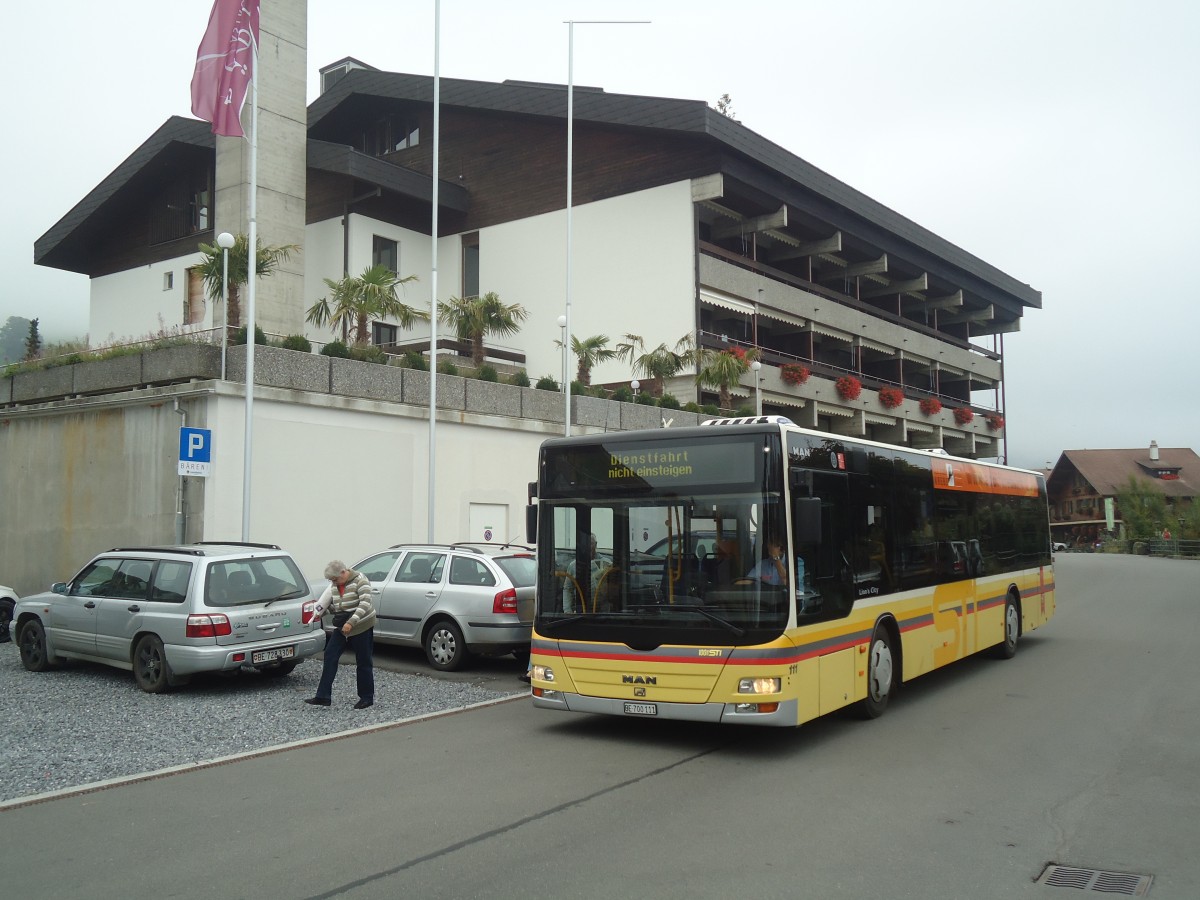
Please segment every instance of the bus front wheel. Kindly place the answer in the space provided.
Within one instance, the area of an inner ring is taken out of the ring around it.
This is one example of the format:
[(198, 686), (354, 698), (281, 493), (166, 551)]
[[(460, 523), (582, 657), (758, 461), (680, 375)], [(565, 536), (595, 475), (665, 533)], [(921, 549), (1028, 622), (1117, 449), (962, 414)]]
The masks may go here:
[(1004, 614), (1004, 638), (1002, 642), (994, 647), (994, 656), (1001, 659), (1009, 659), (1015, 656), (1020, 635), (1020, 610), (1012, 593), (1007, 596)]
[(895, 657), (891, 636), (886, 628), (877, 625), (869, 646), (867, 670), (867, 696), (859, 703), (858, 711), (863, 718), (872, 719), (882, 715), (887, 706), (896, 684), (894, 661)]

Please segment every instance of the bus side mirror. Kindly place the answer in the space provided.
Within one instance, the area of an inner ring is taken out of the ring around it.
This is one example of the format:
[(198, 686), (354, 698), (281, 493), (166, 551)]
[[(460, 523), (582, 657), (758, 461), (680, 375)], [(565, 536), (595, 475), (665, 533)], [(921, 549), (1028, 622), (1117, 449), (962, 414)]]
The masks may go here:
[(798, 497), (793, 499), (793, 522), (794, 538), (797, 543), (819, 543), (822, 535), (821, 518), (821, 501), (819, 497)]
[(526, 542), (532, 545), (536, 545), (537, 539), (537, 506), (532, 504), (526, 506), (526, 521), (525, 525), (526, 529)]

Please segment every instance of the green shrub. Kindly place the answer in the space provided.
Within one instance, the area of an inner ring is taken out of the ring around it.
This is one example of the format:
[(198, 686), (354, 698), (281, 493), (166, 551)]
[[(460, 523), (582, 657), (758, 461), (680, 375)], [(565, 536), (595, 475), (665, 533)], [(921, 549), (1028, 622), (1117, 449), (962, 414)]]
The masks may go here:
[(428, 371), (429, 367), (426, 357), (423, 354), (410, 350), (404, 352), (399, 365), (405, 368), (421, 371)]
[(388, 361), (387, 353), (381, 348), (377, 346), (354, 344), (349, 347), (350, 358), (360, 361), (386, 365)]
[(590, 387), (577, 380), (571, 381), (570, 391), (573, 396), (590, 396)]
[(649, 391), (640, 391), (634, 399), (635, 403), (642, 405), (652, 406), (656, 405), (656, 398)]
[(658, 405), (663, 408), (676, 409), (680, 409), (681, 405), (678, 399), (673, 395), (666, 393), (664, 393), (660, 399)]
[(535, 386), (539, 390), (559, 392), (559, 383), (549, 375), (540, 377)]
[(281, 342), (280, 346), (285, 349), (308, 353), (312, 353), (312, 346), (310, 341), (303, 335), (294, 334), (286, 336)]
[(494, 367), (488, 364), (483, 364), (476, 373), (477, 380), (484, 382), (490, 382), (495, 383), (499, 381), (498, 372)]
[(458, 366), (449, 360), (447, 359), (439, 362), (438, 367), (438, 373), (446, 375), (453, 375), (455, 376), (459, 374), (459, 370)]
[(720, 412), (719, 408), (716, 404), (708, 403), (702, 406), (701, 408), (704, 413), (710, 416), (719, 416)]
[(631, 402), (633, 399), (633, 394), (631, 389), (626, 386), (621, 386), (613, 391), (611, 398), (612, 400), (622, 402)]
[(734, 414), (739, 417), (750, 417), (755, 415), (755, 408), (753, 403), (745, 402), (738, 406)]
[(700, 413), (701, 411), (699, 404), (694, 401), (690, 401), (682, 406), (682, 410), (695, 413)]
[(520, 370), (510, 377), (510, 383), (520, 387), (529, 387), (531, 383), (528, 375), (524, 370)]
[[(245, 345), (247, 337), (247, 327), (243, 326), (236, 330), (230, 340), (231, 344), (236, 345)], [(255, 325), (255, 345), (267, 345), (266, 335), (260, 326)]]
[(346, 359), (350, 357), (350, 352), (345, 343), (339, 340), (334, 340), (324, 345), (320, 353), (329, 357)]

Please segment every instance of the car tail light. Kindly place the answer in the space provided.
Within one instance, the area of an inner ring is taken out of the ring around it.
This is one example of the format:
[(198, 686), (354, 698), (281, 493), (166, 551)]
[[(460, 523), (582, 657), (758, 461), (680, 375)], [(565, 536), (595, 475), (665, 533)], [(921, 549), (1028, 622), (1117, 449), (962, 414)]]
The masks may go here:
[(316, 606), (315, 601), (309, 601), (304, 604), (302, 608), (302, 624), (309, 624), (313, 620)]
[(499, 614), (504, 613), (509, 613), (513, 614), (517, 613), (517, 594), (515, 589), (510, 588), (496, 594), (493, 603), (493, 613)]
[(218, 614), (216, 615), (189, 615), (186, 624), (186, 638), (207, 638), (230, 635), (232, 631), (228, 616)]

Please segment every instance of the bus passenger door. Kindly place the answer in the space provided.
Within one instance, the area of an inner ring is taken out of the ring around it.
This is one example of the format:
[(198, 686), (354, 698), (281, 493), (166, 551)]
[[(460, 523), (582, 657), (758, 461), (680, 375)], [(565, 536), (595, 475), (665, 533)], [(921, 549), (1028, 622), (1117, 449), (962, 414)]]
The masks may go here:
[(821, 505), (821, 534), (818, 543), (797, 541), (793, 549), (796, 560), (798, 582), (803, 586), (800, 596), (800, 614), (817, 618), (834, 618), (847, 615), (853, 604), (853, 569), (851, 559), (853, 536), (850, 519), (848, 481), (846, 475), (811, 472), (811, 496), (819, 498)]

